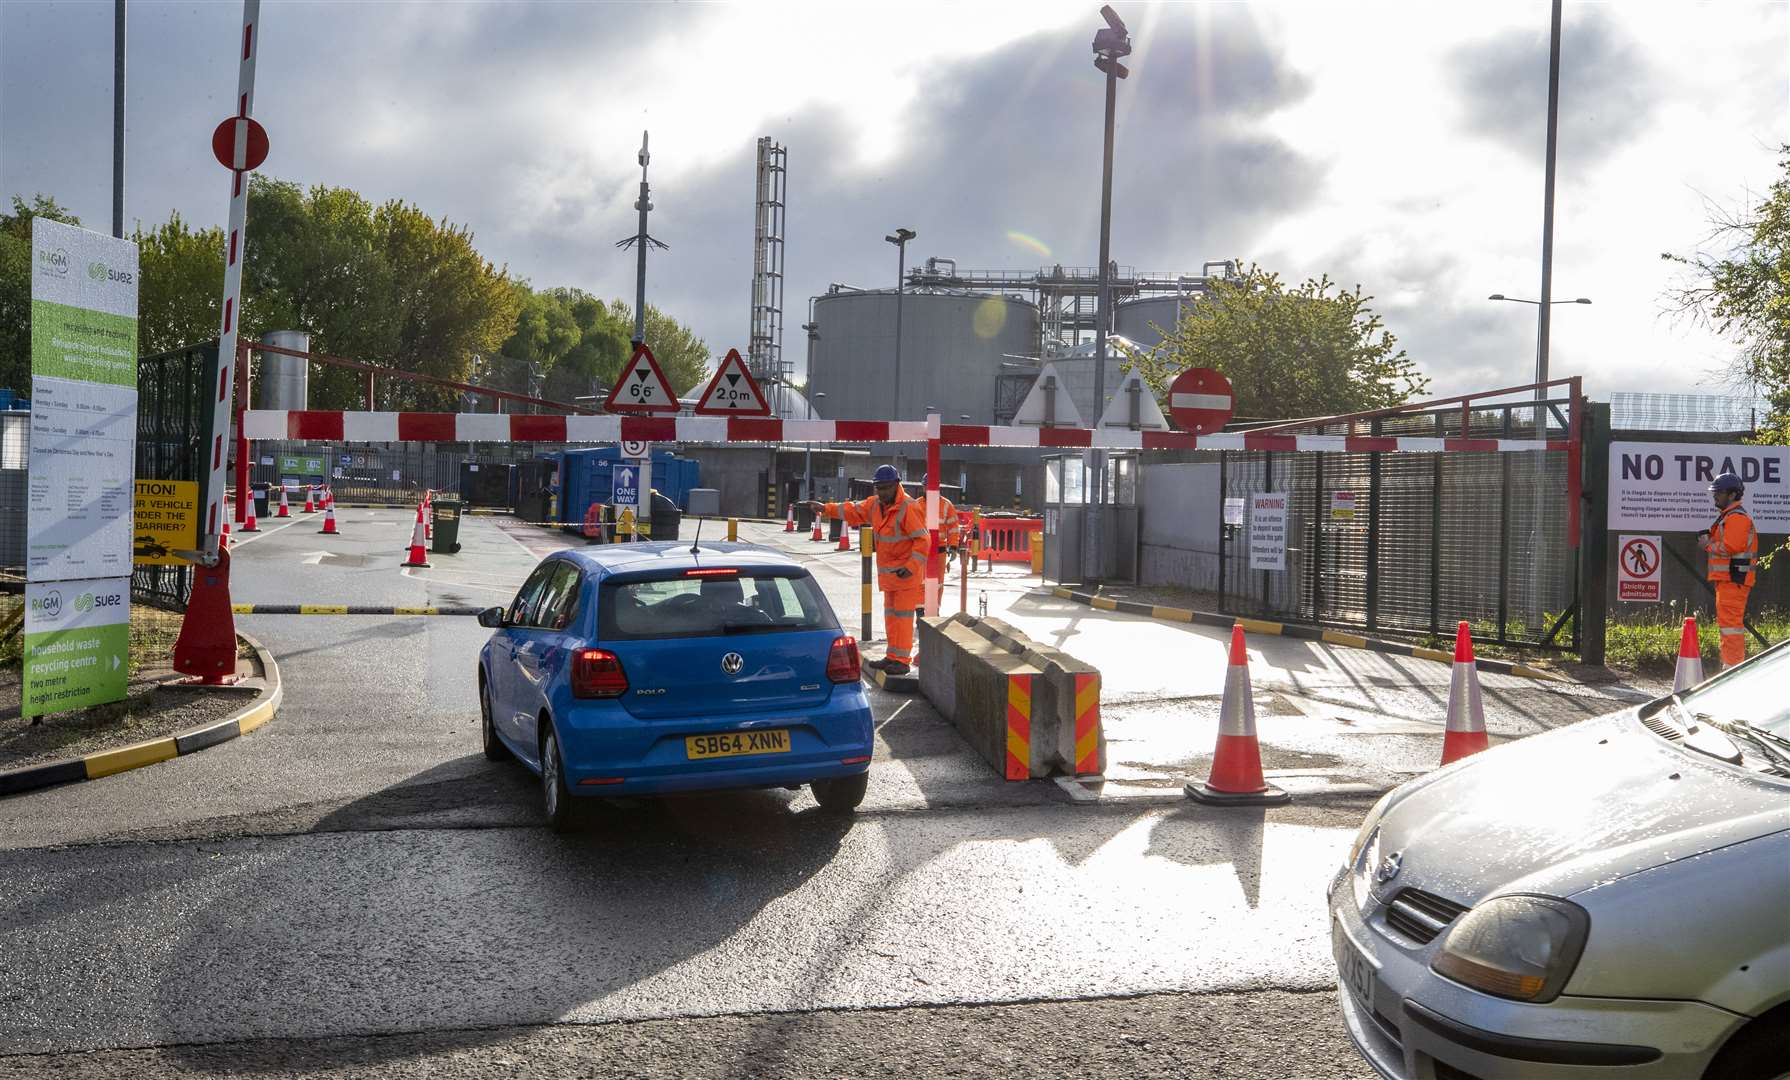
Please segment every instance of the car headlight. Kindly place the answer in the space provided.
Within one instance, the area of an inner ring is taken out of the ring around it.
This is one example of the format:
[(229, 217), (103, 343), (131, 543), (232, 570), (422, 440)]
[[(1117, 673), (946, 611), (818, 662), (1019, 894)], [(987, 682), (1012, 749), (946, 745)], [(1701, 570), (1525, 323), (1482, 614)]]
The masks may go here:
[(1358, 846), (1353, 852), (1349, 866), (1349, 875), (1357, 910), (1364, 909), (1374, 884), (1375, 869), (1380, 862), (1381, 830), (1376, 826), (1370, 830), (1365, 845)]
[(1431, 965), (1434, 972), (1475, 989), (1503, 998), (1536, 1003), (1550, 1002), (1558, 996), (1578, 962), (1588, 934), (1589, 917), (1581, 907), (1563, 900), (1536, 896), (1516, 895), (1493, 898), (1469, 910), (1450, 930)]
[(1351, 846), (1349, 853), (1348, 866), (1351, 870), (1358, 866), (1362, 850), (1376, 830), (1391, 801), (1393, 792), (1386, 792), (1374, 805), (1365, 817)]

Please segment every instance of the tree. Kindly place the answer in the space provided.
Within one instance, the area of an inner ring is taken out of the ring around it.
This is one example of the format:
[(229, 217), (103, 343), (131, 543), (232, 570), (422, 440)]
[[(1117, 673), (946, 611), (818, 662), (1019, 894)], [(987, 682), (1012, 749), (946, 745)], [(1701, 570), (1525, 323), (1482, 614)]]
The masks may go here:
[(1359, 411), (1404, 403), (1427, 388), (1429, 384), (1370, 307), (1359, 286), (1348, 292), (1324, 276), (1288, 289), (1277, 275), (1250, 264), (1237, 279), (1212, 281), (1212, 292), (1186, 310), (1178, 326), (1158, 327), (1165, 339), (1138, 362), (1145, 380), (1160, 397), (1178, 374), (1190, 367), (1212, 367), (1231, 381), (1237, 417), (1285, 419)]
[(79, 219), (57, 204), (53, 198), (37, 193), (28, 205), (21, 196), (13, 195), (11, 214), (0, 214), (0, 384), (28, 395), (30, 388), (30, 310), (32, 271), (31, 239), (33, 218), (40, 216), (78, 226)]
[(1790, 443), (1790, 143), (1780, 147), (1779, 173), (1765, 198), (1754, 206), (1732, 211), (1712, 208), (1712, 232), (1704, 243), (1724, 249), (1717, 255), (1700, 250), (1690, 255), (1663, 253), (1661, 257), (1689, 269), (1690, 283), (1671, 292), (1677, 310), (1733, 339), (1742, 347), (1731, 375), (1764, 395), (1772, 406), (1772, 416), (1757, 434), (1762, 443)]
[(132, 237), (139, 247), (139, 353), (152, 356), (213, 338), (219, 335), (225, 235), (221, 228), (192, 229), (174, 212), (167, 222), (146, 232), (139, 226)]

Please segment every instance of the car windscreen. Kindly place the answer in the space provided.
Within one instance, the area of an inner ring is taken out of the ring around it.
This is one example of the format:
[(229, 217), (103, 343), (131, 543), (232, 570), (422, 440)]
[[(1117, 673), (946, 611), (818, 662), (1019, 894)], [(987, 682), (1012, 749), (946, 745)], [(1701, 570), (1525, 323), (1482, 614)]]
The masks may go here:
[(800, 571), (727, 573), (706, 568), (650, 578), (607, 579), (602, 585), (599, 601), (599, 640), (617, 641), (835, 629), (838, 624), (820, 588), (810, 575)]
[(1682, 698), (1686, 709), (1694, 714), (1703, 714), (1718, 720), (1730, 721), (1739, 720), (1781, 736), (1790, 737), (1790, 695), (1786, 695), (1786, 687), (1790, 687), (1790, 648), (1778, 648), (1726, 676), (1715, 679), (1698, 689), (1687, 692)]

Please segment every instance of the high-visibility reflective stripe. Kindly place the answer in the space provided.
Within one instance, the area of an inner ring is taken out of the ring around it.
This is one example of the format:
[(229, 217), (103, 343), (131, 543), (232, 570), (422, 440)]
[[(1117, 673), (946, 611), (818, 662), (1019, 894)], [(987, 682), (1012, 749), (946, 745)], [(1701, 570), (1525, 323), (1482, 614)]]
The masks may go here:
[(886, 610), (885, 614), (890, 618), (910, 619), (916, 617), (918, 609), (908, 610)]
[(1744, 627), (1737, 627), (1733, 628), (1723, 627), (1718, 631), (1722, 635), (1742, 635), (1746, 632)]

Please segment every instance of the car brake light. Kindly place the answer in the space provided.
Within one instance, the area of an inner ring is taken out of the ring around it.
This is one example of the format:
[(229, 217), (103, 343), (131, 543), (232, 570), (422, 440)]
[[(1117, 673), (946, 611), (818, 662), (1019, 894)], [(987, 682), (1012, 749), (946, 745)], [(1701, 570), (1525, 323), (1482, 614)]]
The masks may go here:
[(847, 683), (859, 681), (861, 675), (859, 650), (855, 639), (849, 636), (837, 638), (832, 644), (827, 661), (827, 676), (833, 683)]
[(684, 577), (706, 577), (737, 576), (739, 572), (738, 568), (695, 568), (684, 571)]
[(613, 698), (625, 694), (630, 686), (618, 656), (608, 651), (599, 649), (579, 649), (573, 654), (571, 682), (574, 696), (581, 698)]

